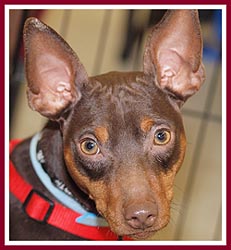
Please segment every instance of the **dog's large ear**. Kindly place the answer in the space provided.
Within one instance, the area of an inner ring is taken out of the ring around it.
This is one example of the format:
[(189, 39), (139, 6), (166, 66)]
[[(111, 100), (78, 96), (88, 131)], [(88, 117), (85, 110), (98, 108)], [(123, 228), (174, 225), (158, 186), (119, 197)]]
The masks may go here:
[(79, 86), (88, 79), (87, 74), (83, 66), (80, 62), (77, 56), (67, 43), (52, 29), (37, 19), (35, 18), (29, 18), (26, 22), (24, 28), (25, 61), (26, 73), (28, 84), (27, 92), (29, 104), (32, 109), (37, 111), (50, 119), (57, 119), (80, 99), (81, 95), (79, 90)]
[(202, 41), (201, 32), (198, 14), (198, 11), (194, 10), (169, 10), (165, 15), (161, 22), (156, 26), (153, 29), (148, 39), (144, 54), (144, 70), (145, 74), (152, 75), (155, 77), (156, 83), (160, 88), (167, 92), (176, 99), (178, 103), (182, 104), (192, 95), (198, 90), (204, 81), (205, 77), (204, 67), (202, 63)]

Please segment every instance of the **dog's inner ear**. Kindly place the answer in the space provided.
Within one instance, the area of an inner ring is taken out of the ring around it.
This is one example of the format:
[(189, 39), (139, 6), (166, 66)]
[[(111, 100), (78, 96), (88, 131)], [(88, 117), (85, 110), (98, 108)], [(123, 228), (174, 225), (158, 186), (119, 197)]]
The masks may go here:
[(165, 91), (166, 91), (182, 104), (185, 101), (198, 90), (204, 81), (205, 77), (204, 67), (202, 63), (202, 40), (198, 14), (197, 10), (171, 10), (173, 11), (168, 11), (160, 23), (155, 27), (153, 29), (148, 39), (144, 54), (144, 74), (155, 75), (157, 85)]
[(51, 119), (58, 119), (65, 112), (69, 109), (80, 99), (81, 95), (78, 87), (85, 81), (87, 81), (87, 74), (84, 68), (80, 62), (77, 56), (67, 43), (53, 30), (35, 18), (29, 18), (26, 22), (24, 28), (25, 59), (26, 65), (26, 74), (28, 83), (28, 87), (27, 91), (29, 104), (32, 109)]

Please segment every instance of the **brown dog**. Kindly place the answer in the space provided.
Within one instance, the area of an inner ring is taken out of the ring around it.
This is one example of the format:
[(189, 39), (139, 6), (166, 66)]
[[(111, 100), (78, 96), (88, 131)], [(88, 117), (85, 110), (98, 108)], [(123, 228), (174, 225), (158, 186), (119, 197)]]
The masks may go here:
[(53, 30), (35, 18), (29, 18), (25, 24), (24, 34), (26, 67), (26, 74), (28, 82), (28, 99), (30, 107), (51, 120), (41, 133), (18, 144), (13, 141), (12, 146), (10, 176), (11, 203), (10, 212), (10, 240), (72, 240), (76, 239), (111, 240), (124, 236), (134, 239), (146, 239), (168, 224), (170, 215), (170, 204), (173, 197), (173, 185), (175, 176), (181, 165), (184, 158), (186, 143), (180, 108), (187, 99), (198, 91), (204, 80), (204, 68), (202, 64), (202, 39), (197, 10), (173, 10), (167, 12), (163, 19), (152, 31), (148, 38), (144, 54), (143, 72), (113, 72), (89, 78), (77, 56), (65, 41)]

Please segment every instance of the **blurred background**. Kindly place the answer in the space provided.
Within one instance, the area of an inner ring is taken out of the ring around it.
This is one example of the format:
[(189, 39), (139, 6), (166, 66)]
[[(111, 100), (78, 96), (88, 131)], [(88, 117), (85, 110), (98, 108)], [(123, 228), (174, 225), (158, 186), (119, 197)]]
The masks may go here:
[[(203, 59), (206, 70), (207, 79), (205, 83), (197, 94), (187, 101), (182, 110), (187, 138), (188, 145), (184, 163), (176, 178), (174, 190), (175, 196), (172, 205), (170, 225), (155, 235), (155, 240), (203, 240), (220, 241), (222, 236), (222, 219), (221, 215), (222, 209), (222, 163), (221, 154), (222, 150), (221, 129), (222, 112), (221, 100), (222, 96), (221, 67), (221, 24), (222, 10), (206, 10), (199, 10), (204, 39), (204, 55)], [(145, 39), (151, 26), (159, 21), (166, 10), (130, 10), (126, 9), (96, 10), (91, 9), (85, 10), (15, 10), (11, 9), (9, 14), (10, 34), (10, 127), (10, 138), (24, 138), (32, 135), (44, 126), (46, 120), (37, 113), (32, 111), (28, 108), (26, 96), (26, 82), (24, 76), (22, 37), (22, 30), (25, 19), (30, 16), (36, 16), (53, 28), (67, 41), (77, 54), (90, 76), (114, 70), (123, 71), (142, 70), (142, 56)]]

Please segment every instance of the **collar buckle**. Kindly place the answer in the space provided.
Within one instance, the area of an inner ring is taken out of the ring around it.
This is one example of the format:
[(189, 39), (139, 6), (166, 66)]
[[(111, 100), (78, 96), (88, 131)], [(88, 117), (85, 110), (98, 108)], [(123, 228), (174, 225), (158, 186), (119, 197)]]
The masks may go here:
[(24, 211), (28, 216), (36, 221), (41, 223), (43, 224), (47, 224), (47, 222), (50, 216), (51, 215), (55, 205), (53, 201), (51, 200), (46, 196), (42, 193), (37, 190), (33, 189), (32, 188), (22, 205)]

